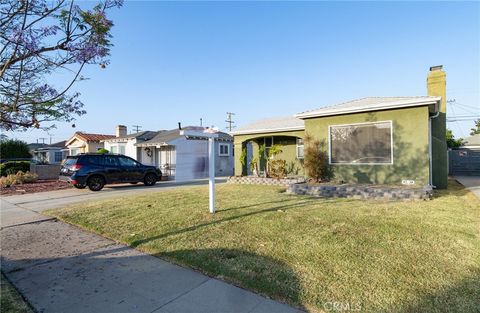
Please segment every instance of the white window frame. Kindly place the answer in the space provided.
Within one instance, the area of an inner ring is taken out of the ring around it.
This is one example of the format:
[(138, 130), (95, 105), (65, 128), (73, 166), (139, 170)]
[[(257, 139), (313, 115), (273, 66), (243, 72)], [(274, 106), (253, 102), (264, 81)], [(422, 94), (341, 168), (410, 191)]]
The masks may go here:
[(81, 148), (71, 148), (69, 152), (71, 156), (72, 155), (73, 156), (81, 154)]
[[(304, 159), (304, 155), (305, 155), (304, 150), (304, 139), (302, 138), (296, 138), (296, 158), (299, 159)], [(299, 153), (299, 147), (303, 147), (303, 156), (301, 157), (300, 158), (298, 151)], [(300, 145), (298, 144), (298, 140), (300, 139), (302, 140), (302, 144)]]
[[(230, 144), (226, 143), (219, 143), (218, 150), (218, 155), (221, 156), (230, 156)], [(226, 154), (221, 152), (221, 148), (222, 146), (227, 147), (227, 152)]]
[[(367, 122), (357, 123), (340, 124), (332, 125), (328, 125), (328, 152), (329, 164), (337, 166), (340, 165), (393, 165), (394, 163), (393, 137), (394, 130), (392, 120), (386, 120), (384, 121)], [(391, 132), (390, 133), (391, 156), (391, 161), (388, 163), (332, 163), (331, 158), (332, 154), (331, 149), (331, 128), (334, 127), (350, 126), (363, 125), (370, 125), (379, 124), (382, 123), (389, 123)]]
[[(109, 151), (110, 153), (126, 155), (126, 144), (124, 143), (115, 143), (117, 144), (112, 144)], [(113, 150), (116, 150), (116, 152), (111, 151)], [(121, 149), (122, 150), (123, 148), (123, 153), (122, 153)]]

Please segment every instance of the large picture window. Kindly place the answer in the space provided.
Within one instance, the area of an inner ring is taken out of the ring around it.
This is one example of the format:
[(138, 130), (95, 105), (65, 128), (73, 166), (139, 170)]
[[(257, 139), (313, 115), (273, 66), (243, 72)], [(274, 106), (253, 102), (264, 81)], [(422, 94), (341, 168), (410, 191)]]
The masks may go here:
[(329, 130), (330, 132), (330, 164), (393, 164), (392, 145), (392, 125), (391, 121), (385, 121), (383, 122), (378, 122), (355, 124), (330, 126)]

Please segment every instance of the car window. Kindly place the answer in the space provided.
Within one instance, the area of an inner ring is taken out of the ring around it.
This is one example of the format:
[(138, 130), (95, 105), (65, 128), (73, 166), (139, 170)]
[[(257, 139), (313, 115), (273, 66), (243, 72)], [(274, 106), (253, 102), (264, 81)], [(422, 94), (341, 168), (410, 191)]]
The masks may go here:
[(67, 157), (67, 159), (65, 159), (63, 165), (66, 166), (70, 166), (76, 164), (78, 158), (76, 157)]
[(124, 157), (119, 157), (118, 159), (121, 166), (134, 167), (138, 165), (138, 163), (132, 159)]
[(107, 155), (103, 155), (105, 156), (102, 156), (104, 160), (104, 165), (107, 166), (118, 166), (117, 159), (115, 156)]
[(84, 160), (85, 162), (89, 164), (102, 166), (104, 162), (103, 163), (103, 158), (99, 155), (91, 155), (83, 157), (87, 160)]

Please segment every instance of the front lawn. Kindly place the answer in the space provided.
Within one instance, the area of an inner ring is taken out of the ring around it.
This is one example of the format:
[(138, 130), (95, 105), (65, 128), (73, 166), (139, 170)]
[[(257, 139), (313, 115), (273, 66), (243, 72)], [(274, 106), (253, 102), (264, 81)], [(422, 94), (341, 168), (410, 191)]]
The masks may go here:
[(208, 214), (208, 190), (206, 186), (184, 187), (146, 195), (78, 205), (48, 213), (70, 223), (76, 224), (154, 255), (201, 271), (260, 293), (312, 311), (332, 311), (336, 308), (365, 312), (477, 312), (480, 307), (480, 201), (455, 182), (450, 182), (449, 190), (438, 192), (434, 200), (413, 202), (388, 202), (341, 199), (317, 199), (306, 196), (287, 195), (279, 187), (246, 185), (217, 185), (217, 200), (218, 212), (214, 215)]
[(3, 313), (33, 313), (33, 312), (28, 305), (14, 288), (6, 279), (2, 272), (0, 280), (0, 311)]

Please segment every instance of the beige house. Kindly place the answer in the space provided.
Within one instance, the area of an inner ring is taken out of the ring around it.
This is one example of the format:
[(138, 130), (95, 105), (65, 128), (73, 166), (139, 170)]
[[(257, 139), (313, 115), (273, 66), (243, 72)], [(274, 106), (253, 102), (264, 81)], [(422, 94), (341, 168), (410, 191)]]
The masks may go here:
[(82, 153), (96, 152), (98, 150), (104, 148), (104, 144), (103, 140), (104, 140), (116, 137), (113, 135), (95, 134), (91, 134), (80, 132), (76, 132), (65, 144), (69, 151), (69, 155), (76, 155)]

